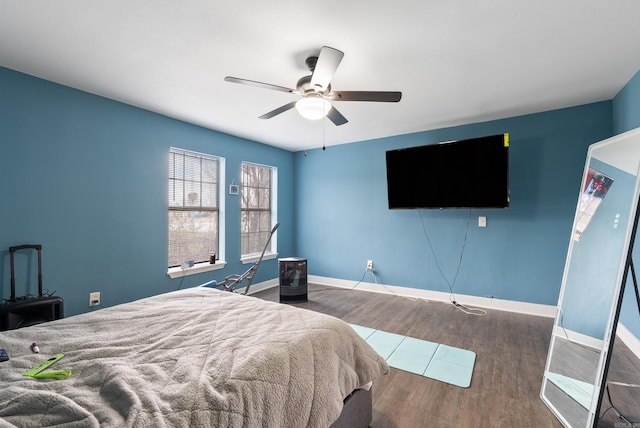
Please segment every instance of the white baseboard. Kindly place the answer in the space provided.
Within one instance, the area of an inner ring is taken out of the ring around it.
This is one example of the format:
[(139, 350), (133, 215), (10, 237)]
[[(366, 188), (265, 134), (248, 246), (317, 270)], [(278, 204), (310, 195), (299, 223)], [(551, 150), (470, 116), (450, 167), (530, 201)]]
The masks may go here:
[(603, 340), (599, 339), (570, 330), (560, 327), (556, 326), (554, 332), (555, 335), (563, 339), (566, 339), (572, 342), (574, 342), (596, 350), (600, 350), (603, 348), (604, 342)]
[[(602, 349), (604, 342), (601, 340), (572, 331), (556, 327), (555, 334), (560, 337), (567, 338), (572, 341), (595, 349)], [(616, 337), (622, 341), (639, 360), (640, 358), (640, 340), (627, 329), (623, 324), (619, 323), (616, 332)]]
[(269, 280), (254, 284), (251, 285), (248, 295), (250, 295), (275, 287), (279, 286), (279, 280), (278, 278), (274, 278)]
[(631, 331), (626, 328), (623, 324), (619, 323), (617, 327), (617, 332), (616, 336), (621, 339), (630, 350), (640, 359), (640, 339), (635, 336)]
[[(431, 301), (450, 302), (450, 293), (443, 292), (372, 283), (347, 280), (310, 275), (308, 279), (309, 283), (353, 289), (357, 285), (356, 290), (375, 292)], [(556, 307), (548, 305), (530, 303), (472, 296), (456, 294), (455, 296), (456, 302), (468, 306), (478, 307), (539, 316), (554, 318), (556, 314)]]

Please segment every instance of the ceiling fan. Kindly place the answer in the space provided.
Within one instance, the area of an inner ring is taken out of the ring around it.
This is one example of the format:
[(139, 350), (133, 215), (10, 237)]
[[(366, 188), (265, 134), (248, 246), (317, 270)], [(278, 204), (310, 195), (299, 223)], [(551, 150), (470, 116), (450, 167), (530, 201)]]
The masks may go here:
[(259, 117), (261, 119), (269, 119), (295, 107), (304, 118), (314, 120), (327, 117), (337, 126), (347, 123), (347, 119), (332, 105), (330, 101), (358, 101), (381, 102), (399, 102), (402, 96), (402, 92), (392, 91), (331, 91), (331, 81), (344, 55), (342, 51), (324, 45), (318, 56), (311, 56), (306, 59), (306, 65), (312, 73), (299, 79), (295, 89), (251, 80), (228, 76), (223, 80), (230, 82), (249, 85), (296, 94), (302, 98), (279, 107)]

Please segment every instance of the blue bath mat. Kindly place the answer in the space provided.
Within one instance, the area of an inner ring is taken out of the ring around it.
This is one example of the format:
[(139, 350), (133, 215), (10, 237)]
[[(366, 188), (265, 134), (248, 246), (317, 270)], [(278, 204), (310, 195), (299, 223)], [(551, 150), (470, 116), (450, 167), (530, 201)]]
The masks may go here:
[(351, 324), (352, 328), (375, 350), (387, 361), (390, 366), (402, 370), (465, 388), (470, 386), (476, 356), (474, 352), (441, 344), (431, 342)]

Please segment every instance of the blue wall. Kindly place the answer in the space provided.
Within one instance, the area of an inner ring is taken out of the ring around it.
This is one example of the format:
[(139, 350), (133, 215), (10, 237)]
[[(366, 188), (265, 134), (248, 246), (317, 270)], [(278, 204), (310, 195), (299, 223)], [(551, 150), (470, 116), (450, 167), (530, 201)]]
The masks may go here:
[[(616, 96), (613, 100), (613, 114), (614, 134), (619, 134), (640, 127), (640, 70), (625, 86)], [(626, 326), (637, 338), (640, 338), (640, 309), (637, 305), (632, 281), (629, 279), (625, 290), (622, 309), (621, 308), (620, 322)], [(636, 244), (633, 251), (634, 255), (634, 264), (640, 268), (640, 236), (636, 238)]]
[[(0, 181), (2, 188), (0, 216), (0, 299), (9, 297), (9, 262), (8, 247), (27, 243), (43, 245), (43, 267), (44, 287), (65, 299), (65, 316), (88, 311), (88, 292), (101, 290), (103, 306), (108, 306), (224, 277), (229, 274), (244, 272), (248, 266), (240, 264), (239, 219), (239, 197), (226, 195), (227, 265), (223, 270), (171, 280), (167, 275), (167, 195), (168, 149), (172, 146), (226, 157), (226, 182), (240, 181), (240, 162), (251, 161), (278, 167), (279, 220), (278, 243), (280, 255), (294, 255), (293, 228), (293, 153), (191, 125), (159, 115), (22, 74), (0, 67)], [(261, 266), (256, 282), (277, 277), (277, 260), (270, 260)], [(28, 292), (37, 293), (34, 275)], [(18, 286), (18, 296), (25, 293), (24, 286)]]
[[(9, 278), (8, 246), (41, 242), (44, 247), (44, 287), (65, 298), (67, 315), (86, 311), (89, 291), (101, 291), (105, 306), (200, 283), (247, 269), (239, 261), (239, 199), (227, 194), (227, 266), (225, 270), (173, 280), (166, 277), (166, 166), (168, 147), (173, 146), (222, 156), (227, 159), (226, 182), (237, 181), (240, 162), (245, 160), (273, 165), (279, 169), (279, 254), (286, 256), (295, 255), (308, 257), (310, 274), (354, 280), (362, 279), (367, 258), (374, 260), (378, 283), (448, 292), (449, 288), (439, 272), (427, 236), (445, 276), (451, 282), (455, 274), (466, 233), (465, 253), (453, 291), (457, 293), (556, 305), (588, 144), (640, 125), (640, 78), (637, 74), (612, 102), (605, 102), (520, 117), (380, 139), (294, 154), (192, 125), (15, 72), (0, 67), (0, 179), (4, 190), (0, 215), (0, 298), (8, 298)], [(421, 210), (391, 211), (387, 209), (384, 152), (391, 149), (500, 133), (511, 133), (511, 208), (473, 210), (467, 233), (468, 210)], [(276, 260), (262, 266), (257, 281), (277, 277)], [(488, 216), (488, 228), (477, 228), (478, 215)]]
[[(447, 292), (455, 275), (466, 234), (466, 247), (453, 293), (553, 305), (557, 303), (575, 209), (588, 145), (612, 135), (611, 101), (588, 105), (513, 118), (374, 140), (310, 151), (307, 156), (296, 152), (295, 191), (297, 256), (308, 257), (310, 274), (353, 280), (362, 279), (367, 259), (374, 260), (378, 283)], [(495, 134), (510, 132), (510, 172), (511, 206), (507, 209), (473, 209), (467, 234), (468, 209), (432, 210), (389, 210), (387, 206), (385, 150)], [(487, 228), (479, 228), (477, 217), (487, 215)], [(439, 273), (435, 257), (446, 279)], [(368, 273), (364, 281), (374, 282)]]
[(614, 98), (612, 102), (613, 120), (613, 130), (615, 135), (640, 127), (640, 70), (635, 75)]

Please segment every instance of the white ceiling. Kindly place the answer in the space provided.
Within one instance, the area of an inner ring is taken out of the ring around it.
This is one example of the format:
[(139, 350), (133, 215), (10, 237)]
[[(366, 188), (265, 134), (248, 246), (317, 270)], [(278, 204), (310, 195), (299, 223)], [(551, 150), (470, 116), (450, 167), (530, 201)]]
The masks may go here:
[[(319, 1), (297, 0), (107, 0), (0, 0), (0, 66), (12, 69), (223, 132), (294, 151), (333, 145), (513, 116), (611, 99), (640, 68), (640, 0), (543, 0), (531, 1), (495, 0), (329, 0)], [(293, 109), (266, 121), (257, 117), (295, 99), (296, 95), (225, 82), (224, 77), (228, 75), (294, 88), (298, 79), (309, 73), (303, 61), (325, 45), (346, 53), (332, 81), (333, 90), (403, 91), (400, 103), (337, 102), (333, 103), (350, 122), (338, 128), (329, 121), (306, 121)]]

